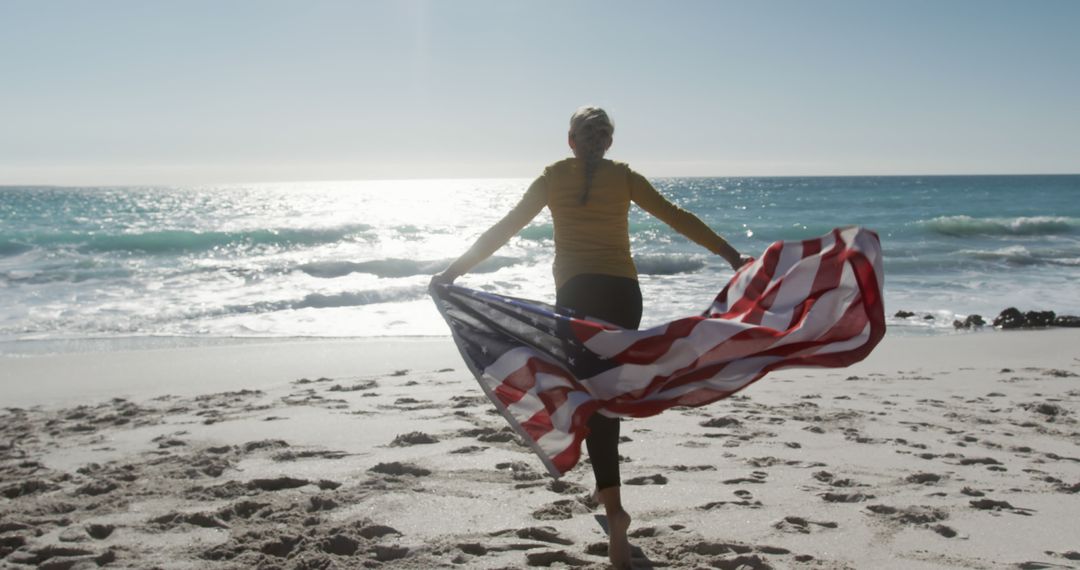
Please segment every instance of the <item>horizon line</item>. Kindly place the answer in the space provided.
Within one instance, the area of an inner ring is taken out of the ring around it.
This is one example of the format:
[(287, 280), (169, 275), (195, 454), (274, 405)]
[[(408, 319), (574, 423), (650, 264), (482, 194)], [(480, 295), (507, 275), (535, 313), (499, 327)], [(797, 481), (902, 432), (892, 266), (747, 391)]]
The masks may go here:
[[(332, 178), (261, 180), (222, 182), (191, 182), (187, 183), (151, 182), (93, 183), (80, 185), (72, 184), (38, 183), (0, 183), (0, 188), (93, 188), (165, 187), (188, 186), (228, 186), (239, 185), (364, 182), (446, 181), (487, 180), (529, 180), (535, 177), (493, 176), (469, 177), (433, 177), (401, 178), (384, 177), (362, 178)], [(876, 178), (959, 177), (1011, 177), (1034, 176), (1080, 176), (1080, 171), (1070, 172), (963, 173), (876, 174), (824, 174), (730, 175), (655, 176), (647, 176), (648, 179), (724, 179), (841, 178)]]

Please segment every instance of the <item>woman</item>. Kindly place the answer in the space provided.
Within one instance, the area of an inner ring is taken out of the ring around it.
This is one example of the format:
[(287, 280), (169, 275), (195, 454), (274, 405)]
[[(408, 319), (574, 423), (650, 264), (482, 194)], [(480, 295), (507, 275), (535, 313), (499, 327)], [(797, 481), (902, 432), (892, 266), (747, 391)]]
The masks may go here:
[[(639, 326), (642, 310), (642, 298), (630, 249), (628, 226), (629, 205), (633, 202), (700, 245), (723, 257), (735, 269), (747, 260), (695, 216), (666, 200), (644, 177), (623, 164), (603, 158), (613, 141), (614, 126), (605, 110), (589, 106), (578, 109), (571, 118), (568, 142), (575, 156), (548, 166), (510, 213), (483, 234), (470, 249), (431, 282), (448, 284), (496, 251), (546, 207), (550, 209), (554, 223), (556, 304), (633, 330)], [(620, 420), (595, 413), (589, 420), (586, 444), (596, 480), (596, 498), (605, 507), (609, 529), (609, 557), (616, 568), (630, 567), (630, 549), (626, 534), (631, 520), (621, 504), (618, 446)]]

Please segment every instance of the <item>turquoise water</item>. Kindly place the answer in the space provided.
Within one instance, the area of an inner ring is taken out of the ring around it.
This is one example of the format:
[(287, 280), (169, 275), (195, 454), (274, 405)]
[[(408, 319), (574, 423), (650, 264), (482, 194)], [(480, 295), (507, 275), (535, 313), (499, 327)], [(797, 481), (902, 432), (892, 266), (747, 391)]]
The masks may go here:
[[(529, 180), (427, 180), (300, 183), (193, 187), (106, 188), (0, 187), (0, 352), (12, 352), (29, 340), (79, 342), (94, 339), (328, 337), (443, 335), (447, 330), (425, 294), (427, 281), (513, 205)], [(745, 253), (756, 255), (773, 240), (815, 237), (836, 226), (859, 224), (879, 232), (885, 253), (887, 312), (907, 309), (921, 314), (915, 319), (890, 319), (890, 335), (950, 330), (953, 317), (976, 313), (991, 317), (1007, 306), (1080, 314), (1080, 176), (1026, 176), (743, 178), (670, 178), (653, 180), (663, 194), (695, 213)], [(700, 311), (732, 274), (723, 262), (635, 208), (631, 218), (632, 241), (646, 299), (645, 325)], [(553, 298), (551, 224), (546, 212), (461, 284), (513, 295), (549, 300)]]

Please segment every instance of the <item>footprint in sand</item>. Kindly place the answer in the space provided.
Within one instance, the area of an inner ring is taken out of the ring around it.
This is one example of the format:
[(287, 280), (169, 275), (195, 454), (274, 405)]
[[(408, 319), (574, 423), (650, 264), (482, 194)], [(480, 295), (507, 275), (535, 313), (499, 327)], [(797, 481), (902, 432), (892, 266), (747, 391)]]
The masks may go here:
[(549, 567), (556, 564), (561, 564), (569, 566), (582, 566), (589, 565), (590, 562), (576, 557), (562, 550), (552, 551), (530, 552), (526, 554), (526, 561), (529, 566), (536, 566)]
[(945, 538), (953, 538), (959, 535), (958, 534), (957, 531), (951, 527), (946, 525), (939, 524), (928, 527)]
[(589, 488), (578, 484), (562, 480), (552, 480), (546, 485), (546, 489), (552, 492), (560, 494), (578, 494), (587, 492)]
[(412, 464), (399, 462), (390, 462), (388, 463), (380, 463), (368, 469), (369, 472), (377, 473), (386, 475), (397, 476), (408, 475), (416, 477), (424, 477), (432, 474), (430, 470)]
[(656, 527), (639, 527), (628, 533), (629, 538), (650, 538), (665, 534), (666, 529), (660, 529)]
[(515, 442), (520, 444), (517, 434), (510, 427), (505, 427), (498, 429), (487, 427), (482, 427), (462, 430), (457, 434), (462, 437), (472, 437), (483, 443), (500, 443)]
[(332, 386), (326, 391), (333, 392), (351, 392), (356, 391), (371, 390), (378, 387), (378, 383), (372, 379), (368, 381), (362, 382), (349, 386), (345, 386), (338, 384)]
[(926, 525), (948, 519), (949, 515), (944, 510), (928, 506), (912, 506), (899, 508), (881, 504), (866, 506), (868, 511), (886, 518), (888, 520), (902, 524), (913, 525)]
[(932, 473), (915, 473), (906, 477), (905, 481), (909, 483), (923, 485), (931, 485), (937, 483), (942, 480), (944, 476)]
[(466, 446), (452, 450), (448, 453), (455, 454), (471, 454), (480, 452), (489, 448), (484, 446), (480, 446), (470, 445), (471, 446)]
[(283, 477), (260, 479), (253, 479), (247, 483), (249, 488), (265, 491), (276, 491), (297, 488), (305, 486), (311, 483), (309, 480), (282, 476)]
[(502, 462), (495, 465), (496, 469), (502, 471), (509, 471), (514, 481), (536, 481), (545, 477), (543, 474), (533, 470), (529, 464), (521, 461), (511, 461), (509, 462)]
[(95, 480), (80, 487), (75, 490), (75, 495), (81, 495), (96, 496), (105, 494), (117, 489), (118, 485), (112, 481), (106, 480)]
[(378, 406), (382, 408), (396, 409), (406, 411), (416, 411), (436, 408), (440, 406), (428, 400), (424, 400), (408, 397), (401, 397), (396, 399), (392, 405), (388, 406)]
[(572, 545), (573, 541), (560, 535), (554, 527), (547, 526), (543, 527), (528, 527), (514, 531), (515, 535), (519, 538), (539, 541), (553, 544), (566, 545)]
[(837, 478), (832, 473), (825, 471), (818, 471), (811, 476), (816, 480), (827, 484), (832, 487), (839, 487), (843, 488), (856, 487), (864, 487), (869, 486), (847, 478)]
[(314, 383), (321, 383), (333, 381), (330, 378), (322, 377), (316, 380), (312, 380), (307, 378), (302, 378), (298, 380), (292, 382), (293, 385), (304, 385)]
[(736, 495), (740, 498), (736, 501), (718, 501), (710, 502), (697, 508), (701, 510), (712, 510), (724, 508), (729, 505), (737, 507), (745, 507), (753, 509), (761, 508), (763, 505), (759, 500), (754, 500), (747, 490), (736, 491)]
[(761, 484), (765, 483), (768, 475), (766, 472), (760, 471), (753, 471), (750, 477), (728, 479), (721, 482), (724, 484), (739, 484), (744, 483)]
[(1080, 482), (1075, 483), (1070, 485), (1063, 482), (1059, 482), (1055, 487), (1055, 491), (1062, 493), (1073, 494), (1080, 493)]
[(1045, 551), (1045, 554), (1055, 557), (1060, 557), (1069, 560), (1080, 561), (1080, 552), (1074, 551), (1068, 551), (1060, 553), (1052, 551)]
[(415, 431), (396, 436), (393, 441), (389, 444), (392, 447), (402, 447), (416, 445), (438, 443), (439, 440), (435, 437), (420, 431)]
[(484, 405), (490, 403), (486, 396), (466, 396), (459, 395), (449, 398), (452, 403), (451, 408), (458, 409)]
[(228, 541), (203, 551), (200, 557), (207, 560), (228, 561), (243, 557), (245, 565), (270, 566), (278, 567), (285, 558), (303, 559), (310, 567), (326, 567), (332, 564), (334, 559), (327, 556), (354, 556), (363, 551), (370, 559), (357, 564), (368, 567), (375, 562), (387, 562), (407, 557), (413, 552), (409, 548), (394, 544), (371, 544), (367, 542), (391, 534), (401, 535), (396, 530), (379, 525), (370, 525), (362, 520), (346, 525), (335, 525), (329, 528), (318, 525), (304, 529), (257, 529), (232, 534)]
[(97, 540), (103, 540), (109, 537), (116, 529), (115, 525), (91, 523), (86, 525), (85, 529), (88, 535)]
[(792, 554), (790, 550), (784, 548), (762, 545), (750, 545), (704, 541), (683, 544), (678, 550), (684, 562), (699, 561), (705, 563), (701, 558), (707, 558), (708, 567), (726, 570), (769, 570), (775, 567), (765, 556), (784, 556)]
[(242, 444), (241, 449), (243, 453), (251, 453), (256, 451), (277, 449), (291, 447), (288, 443), (282, 440), (274, 439), (266, 439), (268, 440), (250, 441)]
[(332, 498), (316, 495), (309, 498), (309, 503), (305, 510), (310, 513), (333, 510), (339, 507), (339, 503)]
[(181, 513), (173, 512), (148, 520), (149, 523), (163, 529), (170, 529), (185, 524), (205, 528), (217, 528), (228, 529), (230, 526), (212, 513)]
[(302, 459), (316, 458), (319, 459), (329, 459), (334, 460), (343, 458), (351, 454), (342, 451), (326, 450), (303, 450), (299, 451), (288, 450), (271, 455), (272, 460), (278, 462), (290, 462)]
[(866, 506), (867, 510), (882, 517), (891, 522), (897, 524), (921, 527), (931, 530), (946, 538), (953, 538), (958, 536), (958, 532), (950, 526), (938, 523), (949, 518), (948, 513), (942, 509), (926, 506), (911, 506), (901, 508), (878, 504)]
[[(489, 548), (483, 544), (477, 543), (459, 543), (456, 547), (466, 554), (473, 556), (484, 556), (489, 552)], [(463, 558), (461, 562), (465, 562)]]
[(808, 534), (820, 529), (833, 529), (838, 528), (838, 523), (829, 521), (816, 521), (796, 516), (788, 516), (773, 525), (776, 528), (784, 532), (795, 533)]
[(532, 513), (532, 517), (538, 520), (566, 520), (571, 518), (576, 514), (584, 514), (589, 512), (588, 508), (579, 501), (575, 499), (564, 499), (544, 506), (536, 510)]
[(961, 458), (959, 464), (963, 466), (986, 465), (989, 470), (1003, 470), (1005, 469), (998, 460), (988, 457), (983, 457), (979, 458)]
[(863, 502), (873, 498), (875, 495), (859, 493), (839, 493), (827, 492), (819, 495), (824, 501), (832, 503), (846, 503)]
[(102, 566), (110, 564), (116, 560), (116, 553), (110, 549), (100, 553), (86, 548), (50, 545), (31, 550), (21, 550), (13, 552), (4, 559), (4, 563), (44, 567), (68, 568), (76, 566)]
[(664, 476), (660, 474), (655, 474), (653, 475), (636, 477), (625, 480), (623, 484), (630, 485), (664, 485), (668, 483), (668, 479)]
[(741, 426), (742, 422), (736, 418), (731, 416), (725, 416), (723, 417), (715, 417), (700, 423), (701, 427), (716, 428), (724, 428), (728, 427), (733, 428), (737, 428)]
[(976, 509), (994, 511), (1008, 511), (1018, 515), (1031, 516), (1035, 511), (1031, 509), (1016, 507), (1006, 501), (1002, 501), (985, 498), (968, 501), (970, 506)]
[(704, 471), (715, 471), (716, 467), (712, 465), (695, 465), (691, 466), (683, 465), (676, 465), (672, 467), (673, 471), (681, 472)]

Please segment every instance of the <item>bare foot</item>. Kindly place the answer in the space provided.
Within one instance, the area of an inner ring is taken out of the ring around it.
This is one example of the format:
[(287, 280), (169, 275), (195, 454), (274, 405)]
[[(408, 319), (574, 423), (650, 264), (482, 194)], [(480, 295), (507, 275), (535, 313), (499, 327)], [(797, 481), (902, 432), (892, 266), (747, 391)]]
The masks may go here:
[(609, 543), (608, 552), (612, 567), (618, 570), (631, 570), (631, 551), (627, 536), (627, 532), (631, 522), (631, 516), (623, 510), (608, 516)]

